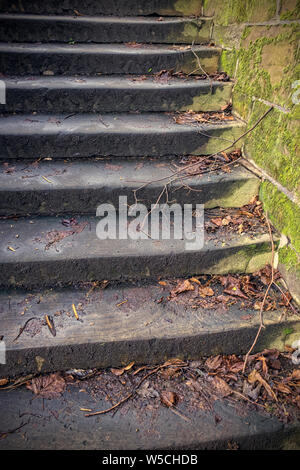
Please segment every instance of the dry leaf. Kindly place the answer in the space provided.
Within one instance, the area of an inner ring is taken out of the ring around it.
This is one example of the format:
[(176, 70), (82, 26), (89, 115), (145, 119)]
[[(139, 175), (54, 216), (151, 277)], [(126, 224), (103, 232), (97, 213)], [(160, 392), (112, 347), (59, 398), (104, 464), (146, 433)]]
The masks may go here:
[(9, 381), (7, 378), (3, 378), (5, 379), (0, 379), (0, 386), (2, 386), (6, 385)]
[(212, 384), (216, 390), (218, 395), (222, 396), (220, 397), (225, 397), (231, 395), (232, 391), (232, 390), (230, 387), (224, 380), (217, 376), (214, 376), (211, 382)]
[(27, 388), (32, 391), (37, 395), (42, 398), (50, 399), (59, 397), (66, 389), (66, 383), (64, 379), (60, 373), (54, 373), (49, 375), (33, 378), (30, 383), (29, 381), (26, 385)]
[(198, 292), (200, 296), (200, 297), (205, 298), (207, 296), (213, 296), (214, 294), (214, 290), (209, 287), (200, 287), (199, 285)]
[(177, 397), (175, 393), (171, 391), (163, 391), (160, 396), (161, 400), (162, 403), (168, 407), (171, 407), (176, 406), (177, 401), (178, 401)]
[(263, 385), (263, 386), (266, 390), (269, 396), (277, 401), (277, 397), (275, 393), (267, 382), (262, 378), (260, 374), (257, 370), (253, 369), (251, 373), (249, 374), (248, 379), (249, 383), (254, 383), (257, 381)]
[(205, 366), (209, 368), (207, 369), (215, 370), (219, 368), (221, 366), (222, 362), (222, 356), (220, 355), (216, 356), (213, 356), (207, 359), (205, 363)]
[(124, 372), (129, 370), (133, 367), (134, 363), (134, 361), (132, 362), (126, 366), (120, 369), (116, 369), (112, 368), (110, 369), (113, 374), (117, 376), (121, 376)]
[(177, 285), (170, 293), (171, 297), (175, 296), (183, 292), (190, 291), (195, 289), (194, 285), (188, 280), (183, 280), (185, 281), (179, 281)]

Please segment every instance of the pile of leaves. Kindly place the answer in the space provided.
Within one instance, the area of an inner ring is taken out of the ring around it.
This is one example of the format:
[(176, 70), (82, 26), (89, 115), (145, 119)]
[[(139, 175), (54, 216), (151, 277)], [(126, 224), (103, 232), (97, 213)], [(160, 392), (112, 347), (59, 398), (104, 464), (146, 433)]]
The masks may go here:
[(172, 116), (176, 124), (193, 124), (210, 123), (212, 124), (230, 120), (234, 120), (233, 114), (230, 114), (230, 108), (226, 105), (224, 110), (220, 112), (198, 112), (190, 111), (178, 113)]
[[(162, 288), (164, 295), (159, 299), (159, 303), (166, 301), (176, 302), (187, 308), (199, 309), (197, 308), (207, 309), (228, 310), (230, 306), (236, 304), (240, 310), (260, 310), (265, 293), (266, 287), (270, 284), (272, 273), (272, 269), (269, 264), (261, 270), (252, 274), (247, 275), (231, 274), (221, 276), (219, 275), (210, 276), (206, 275), (193, 277), (186, 279), (161, 280), (157, 282)], [(299, 314), (298, 310), (293, 306), (291, 294), (277, 283), (281, 279), (281, 275), (278, 270), (274, 270), (274, 285), (270, 290), (263, 307), (264, 312), (281, 308), (289, 309), (293, 314)]]
[(241, 157), (241, 150), (236, 150), (227, 153), (225, 152), (221, 152), (213, 156), (213, 160), (210, 156), (185, 156), (180, 160), (179, 165), (174, 165), (176, 170), (180, 170), (179, 178), (191, 177), (196, 176), (201, 176), (202, 174), (209, 173), (213, 171), (220, 170), (229, 173), (231, 170), (230, 166), (237, 162)]
[(267, 232), (267, 225), (263, 210), (262, 202), (258, 200), (256, 195), (250, 202), (249, 204), (245, 205), (240, 208), (211, 210), (207, 210), (207, 218), (205, 222), (205, 229), (208, 234), (215, 234), (217, 231), (219, 236), (227, 234), (230, 232), (241, 234), (246, 233), (250, 235), (252, 233)]
[[(162, 405), (167, 407), (184, 419), (188, 421), (195, 410), (207, 410), (214, 414), (217, 425), (221, 418), (215, 413), (214, 402), (218, 400), (231, 401), (238, 409), (255, 410), (275, 415), (284, 422), (300, 417), (300, 369), (292, 365), (291, 356), (293, 349), (288, 346), (284, 353), (274, 349), (269, 349), (250, 356), (245, 370), (243, 373), (244, 357), (233, 355), (218, 355), (197, 361), (185, 362), (180, 359), (172, 359), (158, 366), (149, 366), (135, 367), (133, 362), (120, 369), (80, 371), (75, 369), (64, 373), (56, 373), (33, 378), (22, 383), (38, 397), (48, 399), (56, 398), (63, 394), (68, 386), (75, 386), (92, 395), (95, 401), (102, 399), (108, 402), (108, 407), (102, 410), (81, 409), (89, 416), (108, 413), (119, 408), (125, 414), (129, 406), (150, 411), (156, 410)], [(184, 404), (185, 413), (181, 412), (180, 404)]]

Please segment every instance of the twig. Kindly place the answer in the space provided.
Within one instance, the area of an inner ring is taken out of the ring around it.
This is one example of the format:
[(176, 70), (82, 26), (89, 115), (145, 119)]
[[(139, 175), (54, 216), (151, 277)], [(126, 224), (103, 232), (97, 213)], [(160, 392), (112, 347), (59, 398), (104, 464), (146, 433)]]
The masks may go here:
[(86, 414), (84, 415), (87, 417), (98, 415), (105, 414), (115, 409), (127, 401), (132, 397), (133, 397), (143, 382), (150, 376), (156, 373), (160, 370), (164, 368), (174, 366), (174, 364), (164, 364), (157, 367), (142, 378), (138, 384), (131, 393), (130, 392), (127, 396), (111, 407), (105, 410), (103, 410)]
[(293, 299), (288, 299), (288, 298), (285, 293), (279, 285), (275, 282), (273, 282), (274, 286), (280, 291), (282, 295), (286, 300), (288, 302), (287, 306), (291, 308), (291, 309), (295, 315), (299, 316), (299, 313), (292, 304), (291, 301)]
[[(205, 158), (211, 158), (216, 156), (220, 153), (225, 152), (231, 148), (244, 137), (254, 130), (260, 123), (274, 108), (272, 105), (256, 122), (253, 126), (242, 134), (236, 139), (223, 149), (208, 156)], [(136, 196), (137, 191), (149, 185), (154, 183), (163, 181), (172, 178), (172, 182), (173, 181), (175, 180), (173, 178), (186, 170), (186, 166), (185, 168), (180, 169), (173, 173), (171, 177), (170, 176), (166, 176), (158, 179), (147, 182), (146, 182), (141, 186), (135, 190), (133, 190), (133, 191)], [(190, 165), (189, 164), (189, 169), (196, 167), (199, 163), (197, 162)], [(166, 183), (167, 186), (170, 182), (170, 181)], [(234, 161), (238, 161), (238, 159)], [(198, 174), (202, 174), (202, 171), (201, 173)]]
[(269, 232), (272, 251), (271, 266), (271, 279), (266, 290), (263, 300), (260, 307), (260, 325), (252, 345), (247, 354), (246, 355), (243, 367), (243, 372), (244, 374), (245, 370), (249, 356), (257, 342), (257, 341), (262, 329), (266, 327), (264, 326), (263, 321), (263, 311), (266, 300), (271, 287), (274, 282), (274, 262), (275, 250), (271, 226), (268, 217), (268, 213), (266, 213), (265, 218), (268, 226), (268, 230)]
[(28, 319), (25, 323), (23, 327), (20, 327), (19, 332), (19, 333), (13, 341), (14, 342), (18, 339), (26, 328), (26, 327), (31, 320), (37, 319), (37, 317), (32, 317)]

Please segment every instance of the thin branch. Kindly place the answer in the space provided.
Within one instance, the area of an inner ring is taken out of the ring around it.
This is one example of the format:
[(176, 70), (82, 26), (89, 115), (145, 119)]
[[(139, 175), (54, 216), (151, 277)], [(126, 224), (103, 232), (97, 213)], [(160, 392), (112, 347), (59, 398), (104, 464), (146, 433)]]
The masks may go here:
[(265, 217), (268, 227), (272, 251), (271, 264), (271, 279), (266, 290), (263, 300), (260, 307), (260, 325), (252, 345), (245, 357), (243, 368), (243, 372), (244, 374), (245, 370), (249, 356), (256, 344), (262, 329), (265, 328), (263, 321), (263, 312), (266, 300), (271, 287), (274, 282), (274, 264), (275, 250), (271, 226), (268, 217), (268, 213), (266, 213)]

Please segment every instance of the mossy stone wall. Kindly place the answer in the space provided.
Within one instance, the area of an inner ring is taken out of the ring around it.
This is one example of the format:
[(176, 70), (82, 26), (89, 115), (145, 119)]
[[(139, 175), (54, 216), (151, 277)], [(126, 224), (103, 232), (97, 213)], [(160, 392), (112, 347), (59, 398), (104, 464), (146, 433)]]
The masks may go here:
[(246, 137), (243, 150), (245, 155), (268, 175), (275, 185), (266, 181), (261, 185), (260, 197), (275, 227), (287, 237), (287, 245), (279, 250), (279, 263), (294, 295), (300, 302), (300, 120), (300, 0), (202, 0), (202, 12), (204, 16), (213, 17), (213, 40), (216, 45), (222, 46), (221, 69), (229, 74), (235, 81), (232, 98), (233, 112), (246, 121), (249, 129), (273, 104), (273, 109), (255, 130)]

